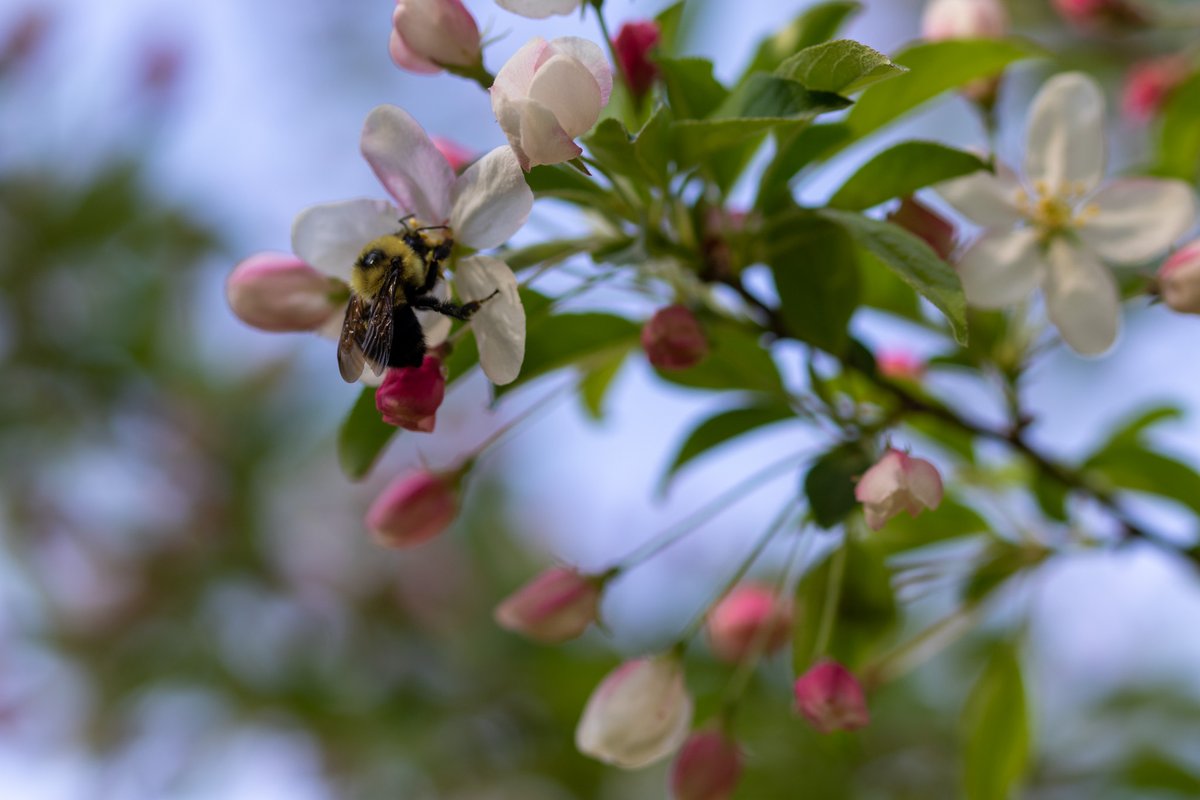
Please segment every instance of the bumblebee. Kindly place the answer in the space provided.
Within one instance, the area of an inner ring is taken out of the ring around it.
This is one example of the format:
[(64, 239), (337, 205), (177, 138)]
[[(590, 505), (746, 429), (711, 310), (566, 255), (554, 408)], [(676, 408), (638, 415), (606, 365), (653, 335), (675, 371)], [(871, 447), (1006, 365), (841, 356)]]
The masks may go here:
[(410, 216), (400, 220), (401, 230), (372, 240), (363, 249), (352, 267), (350, 283), (350, 299), (340, 334), (337, 351), (340, 374), (346, 382), (356, 382), (367, 365), (379, 376), (388, 367), (414, 367), (422, 364), (426, 351), (424, 334), (415, 313), (416, 309), (427, 309), (461, 320), (468, 320), (487, 299), (461, 304), (440, 300), (433, 293), (442, 277), (442, 265), (451, 253), (453, 242), (446, 226), (419, 226)]

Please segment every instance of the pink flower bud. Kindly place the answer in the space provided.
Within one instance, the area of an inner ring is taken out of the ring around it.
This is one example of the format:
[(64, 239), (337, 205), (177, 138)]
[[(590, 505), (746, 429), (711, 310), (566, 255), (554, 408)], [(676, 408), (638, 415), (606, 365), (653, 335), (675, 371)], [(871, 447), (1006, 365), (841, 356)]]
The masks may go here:
[(602, 584), (598, 577), (581, 575), (576, 569), (565, 567), (555, 567), (545, 571), (504, 600), (496, 609), (494, 615), (496, 622), (502, 627), (543, 643), (558, 643), (579, 637), (597, 617)]
[(444, 67), (469, 67), (481, 62), (480, 33), (473, 17), (460, 0), (397, 0), (393, 15), (393, 27), (389, 44), (389, 52), (396, 65), (412, 72), (430, 74), (438, 72)]
[(780, 597), (777, 592), (760, 585), (747, 583), (736, 587), (712, 608), (706, 619), (707, 632), (714, 654), (726, 662), (737, 662), (751, 657), (757, 653), (769, 654), (781, 648), (790, 638), (792, 622), (792, 606), (789, 600)]
[(868, 526), (873, 530), (879, 530), (895, 515), (905, 510), (914, 518), (924, 509), (936, 509), (942, 500), (943, 492), (942, 480), (936, 468), (929, 462), (890, 448), (885, 455), (863, 475), (856, 486), (855, 495), (858, 501), (863, 503)]
[(315, 330), (329, 320), (340, 308), (340, 303), (335, 302), (337, 283), (294, 256), (275, 253), (259, 253), (238, 263), (226, 282), (227, 300), (235, 315), (244, 322), (262, 330), (276, 332)]
[(697, 365), (708, 355), (709, 349), (708, 341), (700, 324), (693, 313), (685, 306), (676, 304), (658, 310), (644, 326), (641, 332), (642, 345), (652, 365), (662, 370), (683, 370)]
[(1104, 28), (1118, 32), (1127, 27), (1145, 24), (1147, 20), (1135, 2), (1128, 0), (1054, 0), (1054, 6), (1061, 17), (1074, 24), (1087, 29), (1099, 29)]
[(997, 0), (930, 0), (925, 9), (922, 21), (922, 36), (931, 41), (966, 38), (998, 38), (1007, 35), (1009, 28), (1008, 15), (1002, 3)]
[(422, 432), (433, 432), (436, 421), (436, 413), (443, 400), (445, 391), (445, 376), (441, 360), (435, 356), (426, 355), (421, 367), (388, 368), (383, 382), (376, 391), (375, 399), (377, 408), (385, 422), (408, 430)]
[(476, 158), (472, 151), (452, 140), (435, 136), (430, 138), (434, 146), (448, 162), (454, 172), (458, 173)]
[(924, 378), (926, 370), (926, 365), (924, 361), (911, 353), (903, 350), (881, 350), (876, 356), (876, 362), (879, 373), (890, 379), (917, 382)]
[(727, 800), (733, 796), (742, 770), (741, 755), (737, 744), (718, 731), (710, 730), (694, 732), (683, 745), (674, 763), (671, 773), (671, 790), (674, 800)]
[(888, 221), (901, 227), (923, 240), (943, 259), (949, 259), (955, 248), (956, 229), (953, 224), (929, 207), (909, 195), (902, 199), (900, 205), (886, 216)]
[(1193, 314), (1200, 314), (1200, 238), (1186, 245), (1173, 254), (1161, 267), (1158, 274), (1159, 288), (1165, 304), (1177, 312)]
[(649, 20), (627, 22), (622, 25), (613, 41), (614, 50), (635, 101), (640, 102), (652, 86), (658, 74), (657, 66), (649, 57), (649, 53), (660, 41), (660, 31), (657, 23)]
[(576, 744), (580, 752), (610, 764), (629, 769), (639, 768), (666, 757), (676, 750), (687, 737), (691, 722), (693, 704), (685, 685), (682, 662), (672, 654), (627, 661), (606, 676), (589, 698), (576, 730)]
[(374, 500), (368, 511), (365, 522), (377, 542), (385, 546), (397, 548), (416, 545), (433, 538), (446, 529), (456, 518), (458, 507), (458, 494), (456, 482), (451, 475), (419, 471), (400, 476)]
[(1139, 62), (1132, 67), (1127, 76), (1123, 93), (1122, 108), (1126, 116), (1133, 121), (1146, 122), (1156, 115), (1174, 91), (1187, 80), (1192, 70), (1192, 64), (1188, 58), (1179, 54)]
[(794, 688), (797, 708), (819, 732), (850, 731), (866, 726), (870, 720), (863, 690), (855, 677), (843, 665), (831, 660), (821, 660), (796, 680)]

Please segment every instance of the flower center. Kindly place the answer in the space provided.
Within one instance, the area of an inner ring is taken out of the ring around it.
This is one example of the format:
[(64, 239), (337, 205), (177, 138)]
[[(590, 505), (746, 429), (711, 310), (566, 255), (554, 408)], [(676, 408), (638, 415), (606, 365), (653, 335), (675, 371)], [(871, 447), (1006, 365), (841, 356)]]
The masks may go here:
[(1016, 203), (1019, 210), (1039, 232), (1044, 242), (1059, 234), (1081, 227), (1099, 211), (1094, 205), (1080, 205), (1087, 192), (1081, 183), (1065, 183), (1053, 187), (1045, 181), (1036, 181), (1033, 196), (1023, 189), (1017, 190)]

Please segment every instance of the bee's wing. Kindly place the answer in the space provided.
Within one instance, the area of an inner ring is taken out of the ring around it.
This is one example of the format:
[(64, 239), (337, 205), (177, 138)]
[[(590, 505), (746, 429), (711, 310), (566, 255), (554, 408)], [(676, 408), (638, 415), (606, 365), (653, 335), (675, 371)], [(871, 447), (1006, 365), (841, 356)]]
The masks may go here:
[(357, 381), (362, 374), (366, 362), (363, 349), (360, 344), (366, 334), (368, 309), (362, 297), (352, 293), (339, 338), (337, 352), (340, 374), (346, 382), (352, 383)]
[(379, 295), (375, 298), (366, 321), (365, 334), (361, 341), (361, 349), (366, 362), (377, 375), (382, 374), (388, 365), (393, 337), (393, 314), (396, 291), (400, 277), (400, 269), (392, 269), (386, 277)]

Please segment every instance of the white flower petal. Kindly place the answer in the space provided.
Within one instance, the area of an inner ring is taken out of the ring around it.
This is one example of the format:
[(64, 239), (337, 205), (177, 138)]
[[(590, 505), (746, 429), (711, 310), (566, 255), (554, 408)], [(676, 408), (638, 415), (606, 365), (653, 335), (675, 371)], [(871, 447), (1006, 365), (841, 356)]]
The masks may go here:
[(488, 256), (471, 256), (459, 262), (454, 275), (455, 288), (461, 301), (483, 300), (498, 289), (500, 293), (486, 301), (473, 317), (471, 323), (479, 351), (481, 367), (492, 383), (502, 385), (512, 382), (519, 375), (525, 348), (525, 313), (519, 294), (515, 276), (504, 261)]
[(613, 69), (600, 46), (589, 40), (579, 37), (568, 37), (555, 38), (548, 44), (555, 52), (575, 59), (582, 63), (594, 77), (600, 90), (601, 105), (606, 105), (610, 98), (613, 82)]
[(1145, 261), (1160, 255), (1194, 224), (1196, 216), (1195, 196), (1190, 186), (1182, 181), (1144, 178), (1116, 181), (1101, 189), (1089, 202), (1089, 210), (1094, 207), (1096, 216), (1087, 218), (1079, 233), (1083, 241), (1104, 259), (1120, 264)]
[(498, 6), (517, 14), (531, 18), (544, 18), (554, 15), (565, 15), (573, 12), (580, 6), (580, 0), (496, 0)]
[(1105, 143), (1105, 100), (1100, 86), (1084, 73), (1072, 72), (1058, 75), (1048, 81), (1034, 99), (1027, 131), (1025, 168), (1028, 179), (1034, 182), (1044, 181), (1052, 193), (1062, 190), (1077, 190), (1081, 194), (1089, 192), (1097, 186), (1103, 178), (1106, 166)]
[(509, 147), (498, 147), (472, 164), (456, 181), (453, 188), (450, 221), (456, 239), (472, 249), (481, 250), (498, 246), (508, 240), (527, 220), (535, 198), (526, 181), (514, 151)]
[(1022, 190), (1017, 176), (1009, 168), (998, 164), (995, 175), (983, 170), (936, 185), (933, 189), (954, 208), (973, 222), (987, 228), (1013, 227), (1024, 219), (1016, 204), (1016, 199)]
[(1041, 280), (1044, 272), (1044, 262), (1038, 248), (1037, 233), (1030, 228), (1003, 232), (995, 231), (986, 233), (965, 252), (956, 266), (969, 304), (981, 308), (1002, 308), (1019, 302), (1027, 297)]
[(383, 105), (372, 110), (366, 119), (361, 138), (362, 153), (383, 185), (404, 211), (416, 214), (421, 220), (430, 224), (439, 224), (447, 221), (450, 205), (450, 191), (455, 179), (454, 171), (417, 122), (405, 111), (395, 106)]
[(519, 49), (498, 71), (490, 91), (495, 105), (497, 94), (512, 98), (526, 96), (538, 65), (547, 57), (550, 49), (548, 43), (541, 37), (534, 37)]
[(400, 228), (400, 211), (385, 201), (360, 199), (311, 207), (301, 212), (294, 220), (292, 231), (292, 249), (297, 256), (324, 273), (348, 282), (352, 267), (365, 245), (375, 238), (394, 232)]
[(601, 107), (600, 88), (592, 73), (578, 60), (564, 55), (554, 55), (537, 70), (529, 89), (530, 99), (552, 110), (558, 123), (572, 139), (588, 131), (598, 119)]
[(1074, 246), (1062, 239), (1056, 239), (1050, 246), (1047, 256), (1049, 267), (1044, 285), (1048, 315), (1070, 347), (1082, 355), (1100, 355), (1109, 349), (1116, 339), (1120, 326), (1120, 304), (1117, 286), (1110, 272), (1086, 249)]
[(589, 697), (576, 730), (576, 745), (581, 752), (605, 762), (627, 769), (633, 769), (648, 765), (673, 753), (688, 736), (694, 706), (685, 686), (682, 667), (675, 657), (659, 656), (625, 663), (609, 674)]

